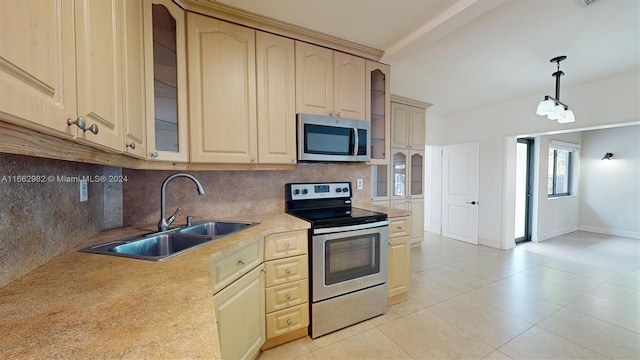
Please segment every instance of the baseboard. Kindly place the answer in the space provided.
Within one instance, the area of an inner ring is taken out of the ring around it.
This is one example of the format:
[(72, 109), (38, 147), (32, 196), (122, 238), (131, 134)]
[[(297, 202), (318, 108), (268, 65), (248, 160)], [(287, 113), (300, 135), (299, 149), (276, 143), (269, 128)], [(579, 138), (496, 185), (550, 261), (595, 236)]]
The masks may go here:
[(578, 230), (589, 232), (607, 235), (618, 236), (628, 238), (636, 239), (640, 239), (640, 232), (634, 232), (630, 231), (620, 230), (605, 228), (596, 227), (592, 226), (580, 225)]
[(535, 242), (538, 242), (548, 240), (553, 238), (571, 233), (579, 230), (579, 228), (576, 224), (576, 226), (572, 226), (567, 228), (555, 230), (554, 231), (543, 234), (538, 234), (537, 238), (531, 239)]

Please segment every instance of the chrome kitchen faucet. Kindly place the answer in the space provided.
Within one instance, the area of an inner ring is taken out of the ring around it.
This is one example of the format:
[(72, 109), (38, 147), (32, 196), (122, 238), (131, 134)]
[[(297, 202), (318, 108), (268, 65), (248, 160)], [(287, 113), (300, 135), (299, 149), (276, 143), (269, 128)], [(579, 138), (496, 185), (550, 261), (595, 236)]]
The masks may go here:
[(197, 190), (199, 195), (205, 194), (205, 190), (201, 183), (194, 177), (192, 175), (184, 173), (178, 173), (170, 176), (165, 179), (162, 185), (161, 190), (161, 218), (158, 224), (159, 231), (164, 231), (168, 229), (171, 224), (175, 219), (180, 209), (179, 207), (167, 220), (166, 217), (166, 187), (170, 181), (176, 178), (185, 177), (191, 179), (197, 186)]

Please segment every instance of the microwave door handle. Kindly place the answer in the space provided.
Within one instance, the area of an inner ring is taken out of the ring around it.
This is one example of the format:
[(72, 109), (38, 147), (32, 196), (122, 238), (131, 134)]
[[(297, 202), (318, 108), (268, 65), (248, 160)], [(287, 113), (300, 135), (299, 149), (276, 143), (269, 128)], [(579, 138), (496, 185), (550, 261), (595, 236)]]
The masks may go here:
[(354, 140), (355, 138), (354, 145), (353, 156), (357, 156), (358, 154), (359, 143), (358, 130), (357, 128), (353, 128)]

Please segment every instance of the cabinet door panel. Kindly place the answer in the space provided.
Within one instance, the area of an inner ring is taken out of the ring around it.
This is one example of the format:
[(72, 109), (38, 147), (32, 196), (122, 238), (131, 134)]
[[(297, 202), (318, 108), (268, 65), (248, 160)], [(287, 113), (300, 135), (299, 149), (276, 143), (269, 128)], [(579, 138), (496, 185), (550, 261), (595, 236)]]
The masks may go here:
[(77, 111), (76, 104), (76, 83), (75, 46), (73, 0), (52, 1), (30, 0), (20, 1), (0, 1), (0, 118), (26, 126), (35, 126), (42, 125), (59, 135), (64, 134), (72, 138), (76, 133), (76, 126), (67, 126), (66, 119), (75, 119)]
[(323, 115), (327, 115), (332, 112), (334, 107), (333, 100), (333, 51), (317, 46), (297, 41), (295, 43), (296, 67), (296, 112)]
[(92, 143), (96, 143), (115, 150), (122, 151), (123, 146), (122, 135), (121, 64), (122, 14), (122, 7), (119, 0), (103, 0), (95, 1), (84, 0), (76, 2), (75, 16), (76, 32), (77, 82), (78, 115), (85, 117), (87, 128), (96, 123), (99, 130), (98, 134), (94, 134), (89, 131), (78, 133), (78, 138)]
[(366, 120), (365, 99), (365, 89), (366, 85), (365, 66), (365, 60), (355, 56), (338, 52), (334, 52), (333, 66), (334, 86), (333, 94), (334, 98), (334, 114), (340, 117), (353, 119)]
[(391, 128), (391, 147), (402, 148), (408, 147), (408, 142), (410, 127), (410, 111), (409, 106), (397, 103), (391, 103), (392, 121)]
[(251, 163), (257, 160), (256, 78), (255, 71), (255, 30), (192, 13), (187, 13), (188, 40), (189, 110), (191, 162), (227, 163)]
[(402, 237), (400, 238), (391, 239), (389, 247), (389, 264), (388, 287), (388, 298), (405, 293), (409, 291), (410, 271), (410, 241), (409, 237)]
[(221, 291), (213, 297), (216, 319), (219, 325), (219, 335), (221, 355), (225, 359), (253, 359), (258, 353), (265, 340), (265, 277), (260, 265)]
[(263, 163), (279, 163), (290, 164), (296, 162), (295, 94), (295, 64), (294, 41), (290, 39), (258, 31), (256, 35), (257, 93), (258, 125), (258, 162)]
[(412, 213), (411, 218), (411, 243), (414, 244), (419, 243), (423, 240), (424, 236), (424, 200), (412, 200), (410, 204), (410, 209)]
[(123, 120), (124, 134), (124, 150), (128, 154), (143, 158), (146, 156), (146, 130), (145, 107), (144, 64), (143, 29), (143, 10), (142, 1), (127, 1), (122, 3), (124, 7), (124, 22), (123, 71), (124, 75), (123, 94), (124, 116)]
[(410, 138), (409, 145), (412, 149), (417, 150), (424, 150), (425, 142), (425, 109), (414, 107), (410, 107)]

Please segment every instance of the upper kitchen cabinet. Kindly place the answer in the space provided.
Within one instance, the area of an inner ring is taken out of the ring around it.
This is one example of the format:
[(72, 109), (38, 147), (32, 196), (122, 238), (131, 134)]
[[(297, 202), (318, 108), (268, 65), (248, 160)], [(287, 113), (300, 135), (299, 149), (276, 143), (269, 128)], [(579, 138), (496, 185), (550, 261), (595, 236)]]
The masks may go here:
[(393, 127), (391, 143), (391, 147), (400, 148), (405, 148), (419, 150), (424, 150), (425, 142), (425, 108), (422, 108), (392, 101), (391, 108), (393, 119)]
[(383, 165), (387, 163), (387, 155), (390, 151), (390, 66), (388, 65), (367, 60), (366, 65), (366, 118), (371, 124), (371, 159), (370, 163), (373, 165)]
[(364, 120), (366, 119), (365, 90), (366, 85), (365, 66), (365, 59), (355, 56), (302, 42), (296, 40), (296, 112)]
[(144, 13), (142, 1), (123, 1), (122, 4), (124, 13), (123, 60), (123, 72), (124, 76), (123, 85), (123, 107), (124, 151), (130, 155), (141, 158), (146, 158), (146, 130), (144, 62), (144, 48), (143, 23)]
[(0, 119), (73, 139), (77, 132), (77, 128), (67, 126), (67, 119), (77, 118), (74, 17), (73, 0), (52, 1), (29, 0), (25, 1), (0, 1)]
[(258, 159), (259, 163), (282, 164), (292, 164), (296, 162), (295, 95), (295, 65), (294, 40), (256, 30), (257, 111), (258, 123)]
[[(89, 1), (75, 1), (75, 11), (77, 74), (77, 99), (78, 121), (83, 117), (86, 127), (83, 132), (78, 132), (78, 140), (97, 144), (118, 151), (123, 151), (122, 105), (123, 101), (122, 92), (122, 67), (123, 9), (122, 2), (117, 0)], [(82, 127), (81, 123), (75, 125)]]
[(257, 163), (256, 71), (255, 54), (255, 30), (193, 13), (187, 13), (188, 36), (190, 145), (192, 162), (225, 163)]
[(130, 127), (129, 134), (144, 142), (144, 131), (140, 129), (141, 115), (139, 105), (144, 89), (138, 78), (126, 79), (124, 73), (141, 74), (140, 6), (140, 2), (104, 1), (33, 1), (1, 2), (0, 7), (0, 59), (0, 76), (1, 82), (0, 111), (5, 114), (2, 119), (58, 136), (76, 139), (88, 145), (111, 151), (121, 152), (124, 148), (123, 112), (136, 117), (138, 130)]
[(170, 0), (144, 0), (145, 75), (146, 93), (147, 158), (153, 160), (184, 162), (188, 162), (187, 97), (186, 54), (186, 32), (184, 11)]

